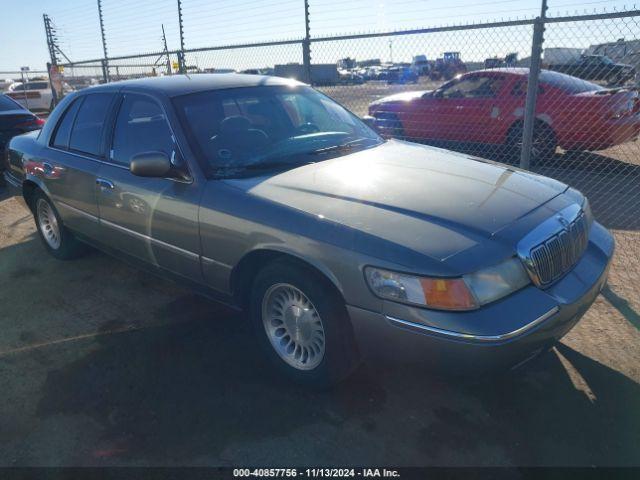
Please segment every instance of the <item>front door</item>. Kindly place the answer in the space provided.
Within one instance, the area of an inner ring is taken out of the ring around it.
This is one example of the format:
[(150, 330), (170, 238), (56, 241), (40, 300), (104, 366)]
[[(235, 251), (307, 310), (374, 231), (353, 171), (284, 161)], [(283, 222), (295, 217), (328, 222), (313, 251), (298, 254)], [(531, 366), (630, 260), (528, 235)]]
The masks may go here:
[(504, 75), (490, 72), (481, 74), (473, 74), (454, 81), (442, 87), (436, 94), (437, 138), (444, 140), (465, 143), (495, 143), (502, 113), (498, 103), (498, 96), (505, 83)]
[(125, 93), (116, 117), (109, 161), (101, 166), (98, 175), (98, 201), (103, 239), (106, 244), (151, 264), (195, 281), (202, 281), (200, 262), (200, 246), (198, 224), (198, 205), (201, 188), (195, 183), (172, 178), (144, 178), (133, 175), (129, 169), (130, 159), (138, 154), (151, 151), (162, 152), (174, 160), (180, 156), (163, 108), (153, 98), (142, 94)]

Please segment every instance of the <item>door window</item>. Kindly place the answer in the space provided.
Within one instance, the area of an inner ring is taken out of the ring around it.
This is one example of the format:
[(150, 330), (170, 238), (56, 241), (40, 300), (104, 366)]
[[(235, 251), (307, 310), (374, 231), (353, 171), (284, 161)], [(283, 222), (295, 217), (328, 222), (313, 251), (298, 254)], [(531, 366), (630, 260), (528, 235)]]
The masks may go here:
[(87, 95), (81, 105), (77, 114), (70, 137), (69, 148), (72, 150), (96, 156), (103, 156), (103, 135), (105, 123), (113, 95), (105, 93)]
[(26, 90), (44, 90), (49, 88), (49, 86), (47, 82), (39, 82), (35, 83), (27, 83), (26, 86)]
[(473, 75), (453, 82), (443, 87), (440, 91), (440, 98), (491, 98), (496, 97), (504, 82), (504, 78), (500, 76), (487, 76)]
[[(528, 86), (528, 82), (526, 81), (518, 81), (514, 86), (511, 92), (511, 96), (522, 97), (526, 97), (527, 93)], [(538, 96), (544, 93), (544, 88), (540, 85), (538, 87)]]
[(175, 143), (163, 110), (155, 101), (148, 97), (140, 95), (126, 95), (117, 117), (113, 140), (113, 162), (123, 165), (129, 166), (131, 158), (137, 154), (154, 151), (164, 152), (169, 158), (173, 157)]

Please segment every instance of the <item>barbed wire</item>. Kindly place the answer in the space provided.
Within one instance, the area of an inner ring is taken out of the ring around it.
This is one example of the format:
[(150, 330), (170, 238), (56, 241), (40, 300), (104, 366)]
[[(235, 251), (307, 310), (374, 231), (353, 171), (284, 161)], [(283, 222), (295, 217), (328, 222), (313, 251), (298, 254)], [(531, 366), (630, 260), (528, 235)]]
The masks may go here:
[[(400, 0), (371, 3), (360, 0), (309, 0), (309, 5), (312, 38), (355, 33), (371, 33), (452, 25), (477, 24), (494, 20), (531, 19), (539, 14), (540, 1), (504, 0), (486, 1), (456, 0), (451, 4), (433, 0)], [(221, 0), (213, 6), (209, 0), (182, 0), (183, 30), (187, 49), (204, 48), (208, 46), (242, 44), (258, 42), (300, 39), (304, 36), (304, 0), (238, 0)], [(179, 50), (178, 0), (101, 0), (109, 57), (163, 51), (162, 27), (164, 26), (168, 50)], [(74, 60), (102, 57), (102, 48), (97, 3), (92, 0), (71, 7), (56, 9), (52, 14), (60, 47)], [(552, 0), (549, 6), (549, 17), (562, 10), (587, 13), (589, 8), (603, 6), (611, 10), (635, 9), (635, 5), (615, 0), (595, 0), (584, 2), (569, 0)], [(453, 10), (457, 13), (437, 15)], [(362, 8), (366, 3), (371, 8)]]

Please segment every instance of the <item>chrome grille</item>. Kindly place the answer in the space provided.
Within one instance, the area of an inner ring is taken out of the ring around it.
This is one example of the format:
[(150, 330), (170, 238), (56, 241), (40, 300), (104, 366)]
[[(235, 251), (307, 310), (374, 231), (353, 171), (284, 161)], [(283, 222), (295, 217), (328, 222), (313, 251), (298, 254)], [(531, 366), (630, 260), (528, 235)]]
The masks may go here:
[(531, 249), (529, 257), (531, 261), (530, 267), (534, 274), (534, 282), (543, 286), (549, 285), (568, 271), (575, 265), (586, 249), (588, 244), (588, 232), (589, 226), (585, 215), (581, 212), (576, 219), (550, 238)]

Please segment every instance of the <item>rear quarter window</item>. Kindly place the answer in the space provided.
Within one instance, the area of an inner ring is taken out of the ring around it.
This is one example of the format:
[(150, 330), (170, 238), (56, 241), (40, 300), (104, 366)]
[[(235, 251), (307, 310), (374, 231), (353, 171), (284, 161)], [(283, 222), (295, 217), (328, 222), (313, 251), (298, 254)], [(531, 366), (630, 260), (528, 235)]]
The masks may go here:
[(591, 82), (568, 75), (557, 72), (549, 71), (541, 71), (540, 78), (541, 83), (557, 88), (565, 92), (572, 94), (602, 90), (605, 88)]
[(72, 102), (63, 114), (56, 127), (53, 139), (51, 143), (54, 147), (58, 148), (67, 149), (69, 146), (70, 137), (73, 124), (74, 121), (79, 108), (82, 102), (82, 97)]

